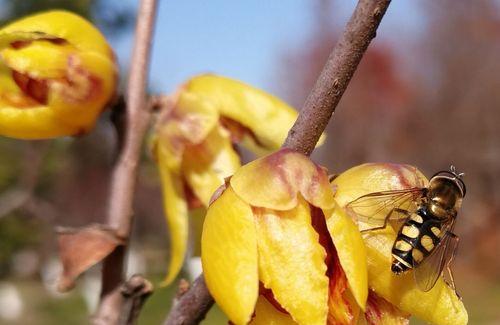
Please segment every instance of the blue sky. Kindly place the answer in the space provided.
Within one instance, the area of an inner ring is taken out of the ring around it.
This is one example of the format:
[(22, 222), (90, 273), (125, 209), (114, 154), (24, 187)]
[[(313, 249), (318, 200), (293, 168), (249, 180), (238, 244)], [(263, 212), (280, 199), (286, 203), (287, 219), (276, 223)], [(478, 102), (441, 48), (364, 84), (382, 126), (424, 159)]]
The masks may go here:
[[(150, 77), (151, 85), (155, 92), (169, 93), (173, 91), (177, 85), (194, 75), (205, 72), (211, 72), (239, 79), (258, 87), (269, 91), (273, 91), (273, 83), (278, 79), (273, 75), (278, 71), (275, 67), (286, 50), (292, 51), (308, 44), (307, 39), (313, 31), (314, 22), (313, 7), (316, 1), (308, 0), (270, 1), (259, 0), (245, 1), (213, 0), (209, 1), (195, 0), (180, 1), (160, 0), (157, 25), (155, 34)], [(405, 46), (405, 40), (416, 37), (423, 24), (423, 18), (416, 3), (409, 1), (393, 1), (379, 30), (376, 41), (393, 42), (396, 48)], [(118, 38), (110, 38), (123, 68), (129, 60), (132, 44), (132, 32)], [(344, 25), (355, 6), (356, 0), (335, 1), (332, 10), (338, 11), (336, 25)], [(125, 0), (132, 7), (137, 7), (136, 1)]]

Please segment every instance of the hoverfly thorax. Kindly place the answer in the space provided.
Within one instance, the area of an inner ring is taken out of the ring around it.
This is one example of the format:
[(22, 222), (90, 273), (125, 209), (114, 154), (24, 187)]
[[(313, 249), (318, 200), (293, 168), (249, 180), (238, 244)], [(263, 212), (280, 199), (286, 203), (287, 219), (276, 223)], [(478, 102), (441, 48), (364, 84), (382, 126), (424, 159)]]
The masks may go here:
[(465, 185), (461, 178), (461, 174), (456, 174), (453, 169), (451, 172), (443, 171), (436, 174), (430, 180), (427, 193), (427, 197), (429, 204), (429, 209), (435, 217), (445, 219), (451, 217), (455, 217), (459, 208), (460, 208), (462, 200), (466, 193)]

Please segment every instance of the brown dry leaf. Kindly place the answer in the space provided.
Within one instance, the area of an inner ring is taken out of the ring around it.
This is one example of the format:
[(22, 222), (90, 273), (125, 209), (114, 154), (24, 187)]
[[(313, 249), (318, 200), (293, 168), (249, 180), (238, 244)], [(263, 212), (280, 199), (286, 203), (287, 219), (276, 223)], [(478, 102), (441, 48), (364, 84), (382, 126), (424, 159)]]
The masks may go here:
[(123, 244), (123, 240), (118, 237), (113, 229), (100, 224), (94, 224), (80, 228), (57, 228), (58, 240), (58, 247), (60, 259), (63, 266), (63, 271), (58, 281), (58, 290), (62, 292), (70, 290), (74, 287), (76, 278), (88, 269), (102, 260), (107, 256), (118, 246)]

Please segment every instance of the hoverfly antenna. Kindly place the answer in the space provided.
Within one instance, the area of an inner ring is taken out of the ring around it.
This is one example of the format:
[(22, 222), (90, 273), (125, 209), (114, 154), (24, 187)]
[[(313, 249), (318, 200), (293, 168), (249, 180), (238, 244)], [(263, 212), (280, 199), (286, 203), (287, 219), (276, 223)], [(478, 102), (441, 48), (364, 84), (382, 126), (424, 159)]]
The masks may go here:
[(456, 167), (454, 165), (450, 165), (450, 172), (458, 178), (460, 179), (464, 177), (465, 175), (466, 174), (462, 172), (458, 173), (456, 170)]

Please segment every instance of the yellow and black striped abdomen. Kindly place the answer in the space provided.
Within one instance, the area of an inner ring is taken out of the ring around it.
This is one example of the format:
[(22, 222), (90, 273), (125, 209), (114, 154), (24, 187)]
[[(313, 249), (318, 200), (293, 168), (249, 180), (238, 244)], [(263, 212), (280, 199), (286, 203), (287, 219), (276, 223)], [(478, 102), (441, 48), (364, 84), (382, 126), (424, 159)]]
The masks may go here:
[(399, 231), (392, 249), (392, 257), (393, 257), (391, 269), (394, 273), (398, 274), (419, 265), (422, 260), (430, 254), (440, 241), (441, 222), (428, 213), (425, 209), (419, 209), (416, 213), (412, 214), (405, 222)]

